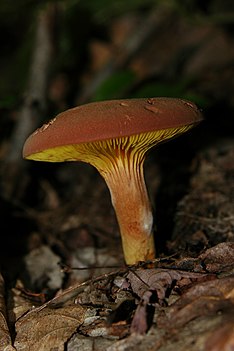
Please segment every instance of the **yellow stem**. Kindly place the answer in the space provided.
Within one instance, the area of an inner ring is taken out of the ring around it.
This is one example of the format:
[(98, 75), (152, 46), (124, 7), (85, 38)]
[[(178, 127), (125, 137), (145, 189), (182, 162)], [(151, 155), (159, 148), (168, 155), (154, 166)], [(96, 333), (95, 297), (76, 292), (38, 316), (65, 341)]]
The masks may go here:
[(127, 264), (134, 264), (139, 261), (143, 261), (155, 258), (154, 239), (152, 229), (153, 223), (153, 219), (151, 207), (148, 196), (143, 173), (143, 160), (139, 161), (138, 158), (139, 154), (135, 154), (132, 160), (120, 157), (116, 160), (113, 169), (103, 172), (99, 170), (108, 185), (111, 195), (112, 203), (115, 210), (120, 229), (125, 260)]

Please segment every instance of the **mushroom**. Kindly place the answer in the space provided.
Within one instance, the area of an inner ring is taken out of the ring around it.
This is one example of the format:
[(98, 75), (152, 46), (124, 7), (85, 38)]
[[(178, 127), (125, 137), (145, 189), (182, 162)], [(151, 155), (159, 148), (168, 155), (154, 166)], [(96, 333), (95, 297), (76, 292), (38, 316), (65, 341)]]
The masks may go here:
[(147, 152), (157, 144), (186, 132), (202, 120), (202, 115), (194, 104), (188, 101), (172, 98), (142, 98), (95, 102), (73, 108), (61, 113), (55, 118), (35, 131), (26, 141), (23, 150), (23, 157), (30, 160), (54, 162), (73, 161), (81, 161), (92, 164), (103, 177), (109, 189), (113, 206), (115, 210), (120, 229), (125, 260), (127, 264), (133, 264), (155, 258), (155, 253), (152, 211), (146, 188), (143, 171), (143, 165)]

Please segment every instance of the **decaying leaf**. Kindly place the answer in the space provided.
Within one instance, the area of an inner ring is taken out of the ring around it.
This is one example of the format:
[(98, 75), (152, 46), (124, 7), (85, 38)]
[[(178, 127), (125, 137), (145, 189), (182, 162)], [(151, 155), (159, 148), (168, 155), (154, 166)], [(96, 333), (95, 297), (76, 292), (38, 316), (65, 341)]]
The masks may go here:
[(102, 351), (107, 350), (109, 345), (110, 346), (113, 342), (114, 341), (110, 339), (106, 339), (102, 337), (93, 338), (89, 338), (84, 336), (78, 335), (80, 336), (75, 335), (69, 342), (67, 347), (67, 351), (81, 350), (84, 351)]
[(203, 150), (199, 157), (196, 171), (190, 181), (191, 186), (188, 193), (177, 205), (177, 210), (175, 216), (175, 221), (174, 232), (172, 237), (173, 241), (170, 244), (171, 249), (184, 248), (188, 254), (189, 251), (196, 255), (201, 253), (205, 248), (213, 246), (223, 242), (234, 242), (234, 223), (233, 219), (234, 207), (234, 193), (233, 188), (234, 184), (233, 179), (234, 165), (233, 140), (224, 139), (210, 146)]
[(178, 298), (175, 302), (170, 303), (166, 308), (161, 308), (161, 310), (157, 315), (155, 321), (157, 328), (153, 330), (155, 346), (157, 342), (159, 346), (149, 349), (156, 351), (171, 351), (175, 349), (181, 351), (195, 351), (199, 350), (204, 351), (232, 351), (233, 343), (234, 315), (234, 300), (233, 296), (234, 288), (234, 276), (219, 278), (213, 280), (195, 284)]
[(232, 276), (219, 279), (198, 284), (192, 287), (177, 300), (170, 308), (167, 315), (169, 320), (173, 325), (178, 327), (184, 325), (190, 321), (201, 316), (205, 316), (207, 315), (214, 314), (214, 315), (220, 311), (225, 311), (227, 312), (232, 310), (232, 308), (234, 313), (234, 277)]
[(234, 348), (234, 320), (231, 321), (218, 327), (207, 340), (206, 342), (205, 349), (211, 351), (232, 351)]
[(217, 245), (207, 250), (198, 257), (200, 258), (205, 266), (207, 272), (221, 272), (229, 270), (234, 268), (234, 243), (232, 242), (225, 242)]
[(5, 350), (7, 351), (14, 350), (14, 348), (12, 346), (11, 338), (8, 326), (6, 319), (6, 314), (5, 297), (4, 299), (5, 291), (5, 287), (4, 280), (1, 274), (0, 275), (0, 350)]
[(34, 310), (18, 320), (16, 324), (16, 334), (15, 346), (18, 351), (24, 350), (25, 351), (48, 351), (53, 350), (60, 351), (64, 351), (64, 345), (76, 330), (82, 323), (84, 319), (85, 309), (78, 305), (73, 305), (55, 309), (46, 308), (34, 314)]
[(205, 250), (197, 257), (185, 256), (184, 254), (181, 258), (163, 263), (164, 268), (171, 268), (180, 270), (193, 271), (199, 273), (212, 273), (216, 274), (224, 272), (230, 272), (234, 270), (234, 242), (223, 242)]
[[(35, 304), (37, 303), (37, 294), (33, 294), (26, 290), (22, 282), (23, 281), (18, 280), (15, 287), (11, 290), (11, 304), (9, 304), (8, 309), (9, 317), (9, 321), (13, 326), (15, 322), (15, 321), (20, 319), (21, 317), (32, 309), (35, 308)], [(38, 302), (41, 303), (41, 301), (38, 297)]]
[(130, 271), (128, 275), (127, 274), (127, 279), (130, 284), (132, 291), (140, 298), (140, 302), (138, 306), (134, 315), (131, 327), (131, 332), (134, 332), (142, 334), (146, 332), (148, 327), (149, 312), (147, 315), (147, 306), (154, 305), (162, 305), (172, 289), (178, 282), (185, 279), (186, 281), (186, 285), (189, 285), (193, 280), (198, 281), (212, 279), (213, 277), (206, 274), (194, 273), (165, 269), (141, 269), (134, 271)]

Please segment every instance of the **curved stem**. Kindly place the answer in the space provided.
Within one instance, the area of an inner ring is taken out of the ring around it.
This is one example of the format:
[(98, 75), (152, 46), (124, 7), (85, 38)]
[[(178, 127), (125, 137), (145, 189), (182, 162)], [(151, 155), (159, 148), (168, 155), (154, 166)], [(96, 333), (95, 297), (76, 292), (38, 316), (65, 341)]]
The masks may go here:
[(120, 229), (125, 260), (127, 264), (134, 264), (139, 261), (143, 261), (155, 258), (154, 240), (152, 231), (153, 219), (152, 212), (145, 183), (143, 171), (143, 164), (144, 160), (139, 160), (139, 154), (135, 154), (131, 159), (123, 157), (118, 157), (113, 165), (114, 170), (109, 168), (108, 172), (99, 171), (104, 178), (109, 188), (111, 195), (112, 203), (115, 210)]

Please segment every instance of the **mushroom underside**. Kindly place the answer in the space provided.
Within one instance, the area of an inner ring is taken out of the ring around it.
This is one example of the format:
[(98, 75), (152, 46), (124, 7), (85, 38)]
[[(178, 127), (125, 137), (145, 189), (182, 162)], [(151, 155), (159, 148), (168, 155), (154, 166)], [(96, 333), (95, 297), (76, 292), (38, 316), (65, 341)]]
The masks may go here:
[[(145, 154), (150, 149), (160, 143), (184, 133), (193, 127), (193, 123), (188, 125), (182, 126), (175, 128), (170, 128), (148, 132), (135, 135), (120, 137), (109, 139), (77, 144), (67, 144), (48, 148), (44, 148), (43, 145), (37, 150), (32, 150), (30, 154), (26, 154), (25, 158), (29, 160), (52, 162), (79, 161), (90, 163), (100, 171), (102, 163), (104, 164), (109, 162), (113, 162), (112, 159), (118, 157), (124, 157), (132, 151)], [(51, 136), (51, 145), (53, 145), (53, 141)]]

